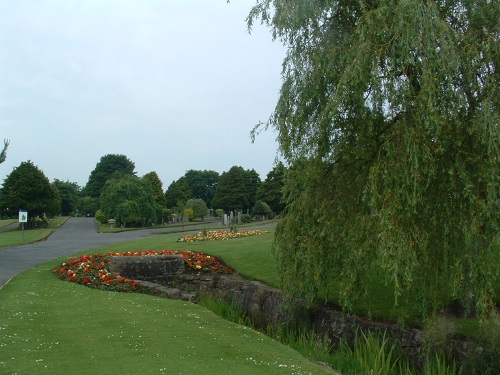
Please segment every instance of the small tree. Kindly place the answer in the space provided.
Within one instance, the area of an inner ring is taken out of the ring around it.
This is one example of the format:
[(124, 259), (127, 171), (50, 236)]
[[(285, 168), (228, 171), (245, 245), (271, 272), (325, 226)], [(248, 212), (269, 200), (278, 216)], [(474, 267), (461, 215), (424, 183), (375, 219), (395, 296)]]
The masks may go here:
[(186, 208), (192, 208), (193, 210), (193, 218), (199, 218), (203, 219), (207, 214), (208, 210), (207, 206), (203, 200), (201, 199), (191, 199), (186, 202)]
[(272, 214), (273, 212), (272, 210), (267, 203), (261, 201), (257, 201), (253, 209), (253, 214), (256, 215), (267, 216)]

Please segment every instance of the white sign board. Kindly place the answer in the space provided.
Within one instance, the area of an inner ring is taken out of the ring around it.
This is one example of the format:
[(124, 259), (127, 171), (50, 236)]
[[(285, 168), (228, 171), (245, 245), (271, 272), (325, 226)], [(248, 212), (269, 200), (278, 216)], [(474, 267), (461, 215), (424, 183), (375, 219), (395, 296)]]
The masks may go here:
[(28, 212), (25, 210), (20, 210), (19, 213), (19, 222), (24, 223), (28, 221)]

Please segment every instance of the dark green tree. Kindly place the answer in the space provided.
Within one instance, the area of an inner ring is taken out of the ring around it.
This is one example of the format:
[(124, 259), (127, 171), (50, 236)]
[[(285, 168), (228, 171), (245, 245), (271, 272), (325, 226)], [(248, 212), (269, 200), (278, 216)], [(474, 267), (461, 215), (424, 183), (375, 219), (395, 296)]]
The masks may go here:
[(44, 216), (44, 214), (50, 217), (59, 213), (61, 206), (61, 202), (56, 188), (49, 181), (42, 171), (30, 161), (23, 162), (10, 173), (5, 180), (0, 191), (0, 210), (12, 217), (17, 217), (19, 210), (23, 209), (28, 211), (29, 217)]
[(207, 216), (208, 209), (206, 203), (201, 199), (191, 199), (186, 202), (185, 209), (191, 208), (193, 211), (193, 218), (200, 218), (203, 220), (204, 217)]
[(253, 209), (253, 215), (266, 216), (272, 214), (273, 212), (267, 203), (260, 201), (256, 201), (255, 205)]
[(187, 200), (191, 199), (191, 192), (188, 185), (185, 177), (181, 177), (176, 181), (174, 181), (170, 184), (165, 193), (166, 204), (168, 208), (183, 207)]
[(187, 184), (191, 192), (190, 198), (197, 199), (201, 199), (205, 202), (208, 207), (211, 207), (211, 203), (216, 191), (219, 179), (220, 178), (219, 173), (209, 170), (188, 170), (184, 175)]
[(125, 227), (149, 225), (156, 222), (162, 215), (162, 209), (155, 201), (152, 188), (149, 182), (145, 180), (129, 174), (125, 174), (120, 178), (114, 178), (108, 181), (103, 189), (99, 200), (102, 213), (106, 218), (115, 219), (117, 225), (124, 225)]
[(166, 201), (165, 196), (163, 190), (163, 185), (157, 173), (153, 171), (146, 174), (142, 177), (145, 180), (149, 182), (153, 190), (153, 194), (155, 201), (163, 208), (167, 207), (166, 206)]
[(97, 198), (92, 197), (88, 196), (82, 196), (84, 197), (80, 197), (77, 204), (78, 214), (84, 216), (89, 216), (93, 217), (98, 210), (99, 208), (99, 199)]
[(227, 172), (222, 173), (215, 195), (212, 202), (213, 207), (222, 209), (227, 212), (232, 210), (235, 211), (247, 209), (249, 204), (245, 182), (246, 172), (241, 166), (234, 166)]
[(61, 200), (61, 215), (67, 216), (72, 213), (76, 212), (79, 198), (80, 190), (79, 186), (75, 183), (67, 181), (66, 182), (56, 179), (52, 182), (57, 189)]
[(244, 208), (248, 210), (255, 206), (256, 198), (256, 194), (257, 190), (261, 183), (260, 175), (253, 169), (245, 171), (245, 193), (248, 201), (248, 205)]
[(423, 314), (441, 309), (439, 295), (460, 300), (466, 308), (472, 305), (484, 315), (493, 308), (493, 280), (498, 276), (498, 263), (493, 261), (500, 250), (499, 216), (500, 118), (498, 79), (500, 51), (498, 21), (500, 2), (484, 0), (462, 2), (450, 1), (374, 1), (258, 0), (248, 17), (249, 27), (258, 19), (271, 26), (273, 37), (281, 40), (288, 48), (282, 71), (283, 82), (276, 108), (266, 125), (277, 130), (280, 150), (291, 170), (285, 182), (287, 214), (276, 230), (275, 248), (280, 276), (285, 290), (313, 299), (319, 287), (333, 281), (337, 283), (343, 307), (349, 307), (356, 296), (365, 292), (370, 269), (378, 268), (394, 288), (395, 303), (405, 303), (409, 294), (419, 295)]
[(114, 177), (128, 174), (135, 175), (134, 168), (135, 170), (135, 164), (124, 155), (113, 154), (109, 154), (102, 157), (96, 165), (95, 169), (90, 174), (88, 182), (83, 190), (82, 195), (97, 198), (99, 197), (106, 181)]
[(285, 207), (283, 199), (283, 192), (284, 182), (285, 168), (282, 162), (279, 162), (267, 175), (265, 180), (259, 186), (256, 193), (256, 199), (267, 203), (273, 212), (279, 213), (283, 211)]

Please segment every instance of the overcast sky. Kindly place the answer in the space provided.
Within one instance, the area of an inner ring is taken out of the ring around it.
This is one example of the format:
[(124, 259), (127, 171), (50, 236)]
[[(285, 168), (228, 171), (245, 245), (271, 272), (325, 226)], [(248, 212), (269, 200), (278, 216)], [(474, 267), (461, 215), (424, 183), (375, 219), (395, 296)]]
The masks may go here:
[(252, 145), (249, 134), (253, 126), (260, 121), (266, 121), (275, 107), (281, 82), (281, 65), (286, 49), (277, 41), (273, 43), (269, 28), (256, 24), (251, 34), (247, 32), (245, 19), (256, 0), (186, 0), (94, 0), (51, 0), (0, 1), (0, 140), (10, 139), (6, 162), (0, 164), (0, 184), (21, 162), (30, 160), (41, 169), (50, 180), (58, 179), (78, 183), (82, 188), (101, 157), (107, 154), (124, 154), (135, 163), (138, 177), (155, 170), (163, 183), (164, 190), (189, 169), (227, 171), (234, 165), (256, 170), (263, 180), (273, 167), (276, 155), (276, 134), (271, 131), (262, 132)]

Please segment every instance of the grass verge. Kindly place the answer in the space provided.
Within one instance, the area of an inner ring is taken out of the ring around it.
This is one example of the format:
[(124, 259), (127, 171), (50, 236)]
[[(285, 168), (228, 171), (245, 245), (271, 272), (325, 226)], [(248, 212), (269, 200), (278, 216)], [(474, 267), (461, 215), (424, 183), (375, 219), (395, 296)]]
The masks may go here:
[(0, 228), (3, 227), (10, 225), (18, 221), (14, 219), (3, 219), (1, 220), (0, 221)]
[(0, 232), (0, 248), (5, 247), (9, 247), (27, 244), (36, 242), (42, 240), (46, 238), (51, 234), (53, 230), (61, 226), (69, 218), (65, 216), (61, 216), (50, 220), (47, 228), (33, 229), (25, 229), (23, 236), (23, 231), (20, 229), (4, 232)]
[(51, 274), (51, 269), (65, 259), (60, 259), (40, 265), (17, 276), (0, 290), (0, 373), (39, 374), (65, 374), (69, 373), (86, 374), (240, 374), (330, 374), (334, 372), (312, 363), (293, 350), (247, 327), (226, 321), (205, 308), (190, 303), (131, 293), (118, 293), (96, 290), (59, 280)]

